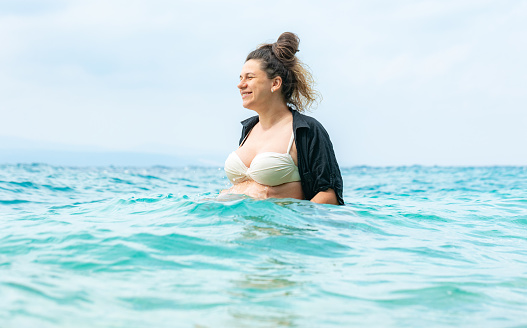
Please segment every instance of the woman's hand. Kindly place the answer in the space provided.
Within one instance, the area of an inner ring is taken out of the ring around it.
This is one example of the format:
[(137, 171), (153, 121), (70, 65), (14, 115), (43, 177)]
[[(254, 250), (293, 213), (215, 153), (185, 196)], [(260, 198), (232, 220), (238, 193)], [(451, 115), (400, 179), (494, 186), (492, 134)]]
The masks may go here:
[(321, 204), (326, 204), (339, 205), (337, 197), (334, 190), (330, 188), (329, 190), (319, 192), (310, 200), (313, 202)]

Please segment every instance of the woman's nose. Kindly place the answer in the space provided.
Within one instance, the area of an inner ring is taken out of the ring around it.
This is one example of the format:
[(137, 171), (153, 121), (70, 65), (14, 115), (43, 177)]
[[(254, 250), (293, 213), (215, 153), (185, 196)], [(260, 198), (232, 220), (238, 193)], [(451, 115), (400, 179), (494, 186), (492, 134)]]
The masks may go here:
[(245, 87), (246, 87), (246, 82), (243, 80), (241, 80), (237, 86), (240, 90), (241, 89)]

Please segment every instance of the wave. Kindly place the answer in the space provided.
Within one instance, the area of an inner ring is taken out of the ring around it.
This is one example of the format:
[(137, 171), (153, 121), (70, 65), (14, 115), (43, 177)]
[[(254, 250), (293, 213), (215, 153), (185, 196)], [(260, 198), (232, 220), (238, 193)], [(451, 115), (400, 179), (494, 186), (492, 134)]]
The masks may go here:
[[(527, 286), (524, 275), (527, 241), (524, 231), (526, 225), (527, 171), (522, 168), (375, 168), (363, 167), (343, 169), (346, 206), (321, 205), (292, 199), (255, 200), (244, 196), (216, 198), (228, 182), (217, 168), (174, 168), (160, 167), (138, 168), (74, 168), (39, 165), (0, 166), (0, 293), (5, 301), (0, 309), (0, 321), (6, 326), (74, 326), (77, 321), (90, 326), (169, 326), (175, 316), (183, 325), (208, 326), (359, 326), (454, 325), (498, 325), (517, 326), (523, 323)], [(477, 320), (469, 322), (465, 313), (473, 313)]]

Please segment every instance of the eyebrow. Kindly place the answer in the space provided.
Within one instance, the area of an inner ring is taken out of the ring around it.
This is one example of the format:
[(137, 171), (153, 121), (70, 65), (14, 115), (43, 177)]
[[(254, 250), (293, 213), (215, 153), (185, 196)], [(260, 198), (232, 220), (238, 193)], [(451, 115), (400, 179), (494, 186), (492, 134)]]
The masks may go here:
[[(252, 72), (249, 72), (245, 73), (245, 75), (249, 75), (250, 74), (254, 75), (256, 74)], [(238, 76), (241, 78), (242, 76), (243, 75)]]

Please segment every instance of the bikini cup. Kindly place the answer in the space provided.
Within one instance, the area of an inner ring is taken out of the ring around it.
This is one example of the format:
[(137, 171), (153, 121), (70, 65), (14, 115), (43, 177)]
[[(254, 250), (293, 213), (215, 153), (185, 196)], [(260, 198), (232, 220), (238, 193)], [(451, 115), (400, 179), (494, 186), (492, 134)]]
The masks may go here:
[[(298, 169), (289, 153), (291, 149), (294, 138), (294, 132), (290, 140), (288, 148), (286, 153), (266, 152), (257, 154), (252, 161), (248, 168), (236, 153), (232, 152), (228, 157), (225, 163), (225, 172), (230, 181), (234, 184), (249, 180), (252, 180), (260, 184), (270, 186), (275, 186), (290, 182), (300, 181), (300, 177)], [(242, 143), (243, 146), (245, 139)]]

